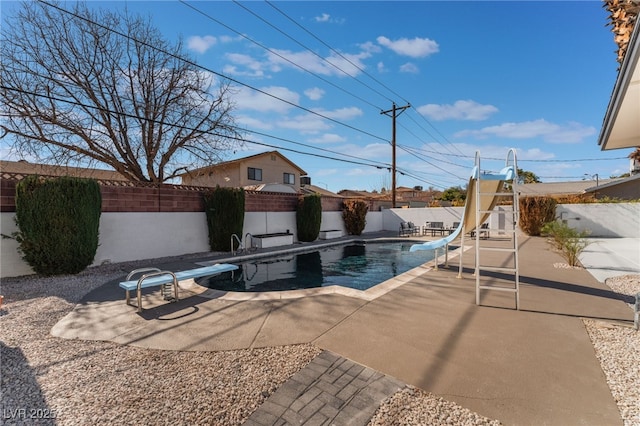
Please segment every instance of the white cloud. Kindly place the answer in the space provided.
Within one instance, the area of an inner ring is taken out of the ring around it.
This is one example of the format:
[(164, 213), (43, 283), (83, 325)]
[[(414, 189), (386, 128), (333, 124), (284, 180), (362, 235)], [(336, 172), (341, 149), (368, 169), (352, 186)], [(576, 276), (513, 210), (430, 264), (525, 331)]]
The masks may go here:
[(204, 36), (193, 36), (189, 37), (187, 41), (187, 45), (188, 49), (193, 50), (201, 54), (205, 53), (210, 48), (217, 43), (216, 37), (208, 35)]
[(411, 39), (403, 38), (395, 40), (391, 40), (388, 38), (383, 36), (379, 36), (376, 41), (381, 45), (386, 47), (400, 55), (416, 58), (425, 57), (438, 52), (439, 48), (438, 44), (434, 41), (427, 38), (418, 38), (418, 37)]
[(325, 92), (324, 90), (317, 87), (313, 87), (304, 91), (304, 94), (311, 100), (318, 100), (322, 98), (324, 96)]
[[(245, 116), (241, 115), (235, 118), (236, 123), (248, 129), (270, 130), (274, 128), (274, 124), (270, 121), (260, 120), (254, 117)], [(253, 136), (249, 137), (253, 139)]]
[(372, 42), (369, 41), (358, 45), (364, 52), (373, 53), (378, 53), (382, 51), (382, 48), (378, 45)]
[(329, 22), (331, 18), (329, 14), (325, 13), (323, 13), (319, 16), (314, 17), (314, 20), (317, 22)]
[(549, 122), (543, 119), (516, 123), (512, 122), (506, 123), (499, 125), (486, 127), (479, 130), (465, 130), (455, 134), (456, 137), (465, 137), (470, 136), (482, 139), (493, 136), (496, 137), (516, 139), (524, 139), (542, 137), (546, 142), (557, 143), (575, 143), (580, 142), (586, 137), (593, 135), (597, 130), (593, 127), (574, 122), (570, 122), (565, 125), (561, 125)]
[(453, 105), (447, 104), (429, 104), (416, 108), (419, 113), (433, 120), (440, 121), (449, 119), (479, 121), (487, 119), (491, 115), (499, 111), (494, 105), (483, 105), (471, 100), (458, 100)]
[(313, 134), (330, 129), (331, 127), (324, 119), (316, 115), (308, 113), (289, 118), (285, 118), (280, 120), (276, 123), (278, 127), (293, 130), (299, 131), (304, 134)]
[(384, 63), (381, 61), (382, 62), (378, 62), (377, 67), (378, 72), (383, 73), (387, 72), (387, 68), (386, 70)]
[[(222, 69), (226, 74), (247, 76), (256, 77), (264, 77), (264, 72), (265, 64), (248, 55), (235, 53), (228, 53), (224, 56), (234, 65), (227, 65)], [(238, 70), (237, 65), (243, 67), (243, 70)]]
[(410, 62), (409, 62), (400, 66), (400, 72), (417, 74), (419, 71), (418, 67), (414, 64)]
[(317, 16), (313, 18), (314, 21), (320, 23), (336, 23), (341, 24), (345, 22), (345, 18), (336, 18), (327, 13), (323, 13), (319, 16)]
[(325, 58), (320, 57), (309, 51), (304, 51), (296, 52), (285, 50), (272, 49), (272, 51), (267, 53), (268, 62), (272, 71), (279, 71), (282, 67), (287, 67), (299, 70), (307, 70), (320, 75), (333, 75), (341, 77), (350, 76), (356, 76), (360, 74), (365, 65), (362, 61), (372, 55), (367, 52), (361, 52), (357, 54), (352, 54), (342, 53), (342, 56), (333, 54)]
[(294, 106), (275, 98), (278, 97), (296, 105), (299, 105), (300, 95), (292, 91), (285, 87), (279, 86), (261, 87), (260, 90), (270, 94), (274, 96), (272, 96), (259, 92), (250, 89), (245, 87), (240, 88), (234, 98), (236, 105), (239, 110), (253, 110), (263, 112), (272, 112), (285, 113)]
[(309, 142), (321, 144), (330, 143), (338, 143), (345, 142), (347, 139), (344, 137), (337, 134), (330, 133), (326, 133), (321, 136), (316, 138), (309, 139)]
[(330, 111), (318, 109), (313, 111), (324, 116), (337, 120), (344, 121), (352, 119), (363, 115), (363, 111), (359, 108), (355, 107), (346, 107)]

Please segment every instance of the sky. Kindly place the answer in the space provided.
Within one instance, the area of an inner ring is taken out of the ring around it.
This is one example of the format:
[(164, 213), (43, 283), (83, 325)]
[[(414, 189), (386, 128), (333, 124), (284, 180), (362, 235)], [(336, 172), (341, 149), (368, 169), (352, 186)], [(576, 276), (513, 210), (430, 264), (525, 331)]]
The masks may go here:
[[(245, 130), (246, 143), (225, 157), (232, 159), (276, 149), (307, 172), (313, 184), (335, 192), (343, 189), (378, 190), (391, 187), (392, 125), (391, 109), (396, 105), (397, 185), (441, 189), (465, 185), (479, 151), (482, 170), (495, 171), (502, 169), (510, 147), (515, 149), (519, 168), (535, 173), (544, 182), (602, 179), (629, 172), (628, 150), (600, 151), (598, 136), (617, 75), (616, 46), (607, 23), (608, 14), (599, 1), (505, 1), (487, 2), (387, 1), (323, 2), (307, 1), (184, 1), (89, 2), (89, 6), (123, 10), (147, 15), (168, 41), (183, 41), (185, 53), (204, 68), (233, 79), (236, 123)], [(2, 14), (10, 13), (10, 5), (4, 4)]]

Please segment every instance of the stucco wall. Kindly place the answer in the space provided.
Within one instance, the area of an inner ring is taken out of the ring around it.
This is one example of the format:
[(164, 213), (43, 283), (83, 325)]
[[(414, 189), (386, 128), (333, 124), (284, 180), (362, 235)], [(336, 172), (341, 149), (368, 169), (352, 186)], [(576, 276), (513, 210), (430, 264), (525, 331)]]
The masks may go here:
[[(205, 212), (148, 212), (102, 212), (100, 226), (100, 243), (94, 264), (99, 264), (105, 261), (117, 262), (178, 255), (209, 251)], [(571, 226), (580, 230), (589, 229), (591, 237), (623, 237), (640, 238), (640, 203), (584, 204), (558, 205), (557, 214)], [(411, 221), (421, 226), (427, 221), (441, 221), (448, 227), (462, 215), (462, 208), (441, 208), (391, 209), (368, 213), (364, 233), (377, 232), (383, 230), (398, 231), (400, 221)], [(296, 222), (295, 212), (245, 212), (244, 232), (256, 234), (283, 232), (289, 231), (296, 235)], [(24, 275), (32, 273), (30, 267), (24, 263), (17, 252), (17, 242), (4, 238), (0, 243), (0, 277)], [(323, 212), (321, 230), (344, 229), (340, 211)], [(2, 212), (0, 216), (0, 231), (5, 235), (17, 230), (13, 220), (14, 212)], [(500, 228), (500, 215), (493, 215), (492, 228)]]
[(588, 231), (591, 237), (615, 237), (640, 238), (640, 203), (598, 203), (596, 204), (562, 204), (557, 206), (556, 213), (557, 217), (565, 221), (571, 227), (581, 231)]

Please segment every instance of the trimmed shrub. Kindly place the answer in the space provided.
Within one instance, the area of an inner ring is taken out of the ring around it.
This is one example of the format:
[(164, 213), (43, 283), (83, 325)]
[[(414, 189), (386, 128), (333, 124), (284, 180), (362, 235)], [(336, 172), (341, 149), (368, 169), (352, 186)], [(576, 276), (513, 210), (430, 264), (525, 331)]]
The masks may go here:
[(366, 225), (366, 216), (368, 209), (368, 205), (365, 201), (359, 200), (350, 200), (344, 202), (343, 207), (342, 215), (347, 232), (351, 235), (361, 235)]
[(75, 274), (80, 272), (93, 262), (98, 247), (99, 231), (99, 223), (101, 212), (101, 198), (100, 187), (95, 180), (70, 177), (47, 179), (32, 175), (19, 182), (16, 186), (16, 224), (20, 230), (12, 235), (17, 240), (22, 258), (39, 274), (46, 275)]
[(545, 236), (549, 237), (549, 243), (553, 245), (556, 250), (560, 253), (570, 266), (579, 266), (579, 254), (591, 243), (583, 239), (590, 234), (587, 231), (579, 232), (575, 229), (568, 226), (565, 222), (559, 221), (554, 221), (546, 223), (542, 228), (541, 234)]
[(523, 197), (519, 199), (520, 214), (519, 225), (522, 230), (528, 235), (533, 236), (539, 236), (543, 225), (554, 220), (557, 202), (554, 198), (541, 196), (535, 196), (531, 197)]
[(322, 216), (321, 196), (318, 194), (310, 194), (303, 197), (299, 198), (296, 213), (297, 237), (300, 242), (310, 242), (317, 239), (320, 231)]
[[(208, 230), (210, 247), (212, 251), (231, 251), (231, 238), (234, 233), (242, 241), (245, 207), (245, 191), (241, 188), (222, 188), (218, 186), (214, 189), (203, 193)], [(234, 240), (234, 250), (238, 248), (238, 242)]]

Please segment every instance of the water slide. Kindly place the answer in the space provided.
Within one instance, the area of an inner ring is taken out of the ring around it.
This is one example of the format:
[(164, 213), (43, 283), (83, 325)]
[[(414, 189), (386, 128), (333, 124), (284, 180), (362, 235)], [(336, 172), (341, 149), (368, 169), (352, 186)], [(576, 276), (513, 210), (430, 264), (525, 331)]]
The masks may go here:
[[(458, 227), (449, 235), (441, 239), (412, 245), (410, 249), (411, 252), (423, 250), (435, 250), (448, 245), (458, 237), (474, 230), (488, 219), (490, 213), (477, 213), (477, 211), (483, 212), (493, 210), (500, 196), (494, 195), (503, 191), (504, 183), (516, 177), (516, 170), (514, 166), (507, 165), (498, 174), (484, 173), (480, 173), (479, 158), (479, 153), (476, 153), (476, 164), (472, 171), (467, 188), (467, 194), (462, 219)], [(480, 197), (479, 194), (487, 194)], [(476, 203), (479, 199), (480, 203)]]

